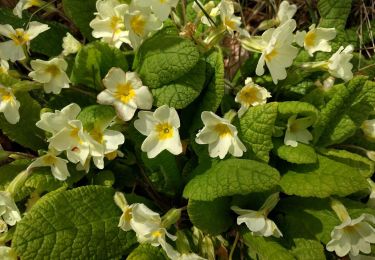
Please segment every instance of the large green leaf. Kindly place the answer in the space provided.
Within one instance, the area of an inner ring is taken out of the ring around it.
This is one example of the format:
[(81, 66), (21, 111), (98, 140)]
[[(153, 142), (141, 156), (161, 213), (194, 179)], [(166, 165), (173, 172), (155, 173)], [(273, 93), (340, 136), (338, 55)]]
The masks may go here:
[(334, 93), (332, 98), (321, 111), (319, 119), (316, 124), (313, 132), (315, 143), (320, 146), (326, 146), (343, 142), (348, 138), (355, 134), (356, 131), (361, 124), (368, 116), (373, 109), (360, 94), (363, 86), (364, 86), (366, 79), (365, 77), (356, 77), (346, 84), (335, 85), (332, 91)]
[[(62, 50), (62, 39), (68, 31), (68, 29), (60, 23), (52, 21), (47, 21), (39, 19), (35, 16), (31, 19), (48, 25), (50, 29), (42, 33), (31, 41), (30, 48), (33, 52), (36, 52), (51, 57), (56, 56), (60, 54)], [(22, 20), (14, 15), (10, 9), (0, 8), (0, 21), (5, 24), (6, 23), (11, 25), (16, 28), (25, 28), (25, 26), (30, 20), (31, 16), (25, 12), (24, 12)]]
[[(285, 193), (291, 195), (296, 195), (304, 197), (317, 197), (322, 198), (332, 196), (332, 195), (345, 196), (367, 188), (368, 184), (365, 177), (362, 176), (362, 171), (369, 169), (358, 168), (359, 164), (350, 165), (350, 161), (346, 162), (345, 161), (341, 162), (322, 155), (318, 155), (318, 161), (316, 164), (304, 165), (299, 165), (290, 168), (290, 169), (282, 178), (280, 184)], [(366, 167), (363, 164), (362, 167)]]
[(92, 29), (89, 24), (95, 17), (94, 13), (96, 12), (96, 0), (87, 0), (83, 1), (79, 0), (62, 0), (62, 2), (65, 14), (68, 16), (79, 29), (83, 36), (89, 39), (93, 39), (92, 34), (91, 36)]
[(317, 155), (314, 148), (306, 144), (300, 143), (299, 143), (297, 147), (293, 147), (285, 145), (281, 139), (274, 139), (275, 148), (274, 151), (275, 154), (282, 159), (292, 163), (301, 164), (306, 164), (315, 163), (317, 160)]
[(266, 164), (255, 161), (242, 159), (229, 159), (220, 162), (202, 174), (197, 176), (190, 181), (186, 186), (183, 193), (184, 197), (196, 200), (211, 201), (217, 198), (239, 194), (244, 195), (253, 192), (259, 192), (273, 189), (277, 186), (280, 177), (278, 171)]
[(44, 140), (44, 133), (40, 129), (35, 126), (36, 122), (40, 120), (40, 113), (41, 107), (39, 103), (31, 97), (28, 93), (24, 92), (25, 93), (17, 93), (16, 96), (17, 99), (20, 103), (20, 107), (19, 111), (20, 115), (20, 121), (16, 124), (11, 124), (7, 122), (3, 115), (0, 115), (0, 128), (5, 135), (15, 142), (25, 147), (35, 150), (41, 149), (46, 147)]
[(166, 85), (178, 79), (193, 69), (193, 67), (197, 64), (200, 55), (197, 48), (194, 43), (188, 40), (175, 35), (168, 34), (163, 31), (156, 34), (152, 37), (146, 40), (140, 47), (135, 58), (135, 63), (137, 71), (140, 75), (144, 84), (151, 88), (158, 88)]
[(177, 109), (181, 109), (185, 107), (195, 100), (199, 95), (204, 85), (205, 81), (205, 66), (206, 66), (204, 61), (199, 61), (194, 68), (181, 77), (159, 88), (151, 89), (152, 93), (154, 97), (154, 104), (159, 107), (166, 104)]
[(273, 148), (272, 137), (274, 128), (274, 124), (278, 113), (278, 103), (270, 103), (268, 104), (252, 107), (241, 117), (240, 122), (240, 138), (245, 144), (248, 149), (254, 152), (257, 157), (263, 161), (268, 162), (269, 158), (269, 151)]
[(126, 72), (128, 68), (128, 65), (125, 53), (113, 47), (110, 47), (107, 43), (99, 42), (92, 42), (92, 43), (85, 45), (78, 53), (76, 57), (71, 76), (71, 81), (75, 84), (82, 84), (95, 89), (99, 90), (103, 88), (102, 80), (110, 69), (113, 67), (118, 67), (122, 69)]
[(121, 215), (121, 211), (115, 204), (113, 200), (114, 189), (97, 186), (84, 186), (73, 190), (53, 192), (40, 199), (22, 220), (18, 224), (12, 240), (12, 246), (23, 259), (37, 259), (54, 258), (65, 259), (111, 259), (118, 258), (127, 253), (136, 242), (135, 236), (133, 232), (125, 232), (118, 227), (118, 222)]
[(129, 260), (166, 260), (165, 256), (164, 256), (161, 248), (160, 247), (156, 247), (146, 243), (142, 244), (140, 244), (136, 249), (132, 251), (126, 259)]
[(213, 235), (217, 235), (226, 231), (233, 223), (231, 215), (230, 206), (230, 198), (218, 198), (212, 201), (205, 201), (189, 200), (188, 208), (187, 208), (190, 220), (194, 226), (198, 228), (204, 232)]

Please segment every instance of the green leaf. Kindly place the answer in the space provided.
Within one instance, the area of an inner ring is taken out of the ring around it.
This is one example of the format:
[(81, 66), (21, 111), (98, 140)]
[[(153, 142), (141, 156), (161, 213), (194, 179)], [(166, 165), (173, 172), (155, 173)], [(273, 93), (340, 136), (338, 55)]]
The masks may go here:
[(197, 48), (193, 42), (174, 35), (168, 34), (161, 32), (154, 35), (154, 36), (146, 40), (140, 47), (135, 58), (136, 68), (144, 84), (150, 88), (158, 88), (166, 85), (178, 79), (193, 69), (193, 68), (197, 63), (199, 59), (199, 53)]
[(274, 141), (275, 147), (274, 152), (278, 157), (291, 163), (302, 164), (307, 164), (316, 163), (317, 161), (317, 155), (314, 148), (308, 145), (301, 143), (299, 143), (297, 147), (293, 147), (285, 145), (281, 139), (275, 139)]
[(222, 198), (218, 198), (212, 201), (205, 201), (189, 200), (188, 208), (187, 208), (190, 220), (194, 226), (206, 233), (208, 233), (211, 235), (217, 235), (224, 232), (228, 230), (233, 223), (231, 215), (230, 206), (230, 199), (224, 197)]
[(244, 195), (253, 192), (259, 192), (274, 189), (278, 183), (280, 177), (278, 171), (266, 164), (251, 160), (237, 159), (229, 159), (220, 162), (202, 174), (197, 176), (190, 181), (185, 187), (183, 195), (186, 198), (205, 201), (211, 201), (217, 198), (239, 194)]
[(31, 97), (28, 93), (24, 92), (25, 93), (17, 93), (16, 96), (17, 99), (20, 103), (20, 107), (19, 111), (20, 115), (20, 121), (16, 124), (9, 124), (2, 114), (0, 117), (0, 128), (4, 134), (8, 137), (13, 141), (25, 147), (30, 148), (34, 150), (42, 149), (46, 147), (44, 140), (44, 134), (41, 129), (37, 128), (35, 124), (40, 120), (40, 113), (41, 107), (39, 103)]
[(146, 243), (142, 244), (140, 244), (136, 249), (132, 251), (126, 259), (129, 260), (166, 260), (166, 258), (164, 257), (162, 249), (160, 247), (156, 247)]
[(243, 232), (243, 240), (245, 244), (249, 247), (249, 253), (251, 253), (252, 259), (267, 260), (271, 259), (276, 260), (290, 260), (294, 259), (293, 255), (285, 248), (274, 238), (267, 238), (259, 236), (255, 236), (248, 232)]
[(121, 215), (121, 211), (115, 204), (113, 200), (114, 189), (97, 186), (84, 186), (73, 190), (53, 192), (45, 196), (35, 204), (32, 208), (17, 225), (15, 233), (13, 237), (12, 246), (23, 259), (39, 259), (52, 258), (75, 259), (111, 259), (118, 258), (127, 253), (136, 242), (135, 236), (133, 232), (125, 232), (118, 227), (118, 222)]
[(83, 109), (80, 113), (77, 118), (81, 121), (83, 126), (85, 130), (89, 132), (92, 130), (97, 128), (99, 129), (103, 128), (100, 126), (108, 126), (110, 122), (114, 119), (116, 115), (113, 107), (112, 106), (100, 105), (93, 105)]
[[(60, 54), (62, 50), (62, 39), (68, 31), (68, 29), (60, 23), (52, 21), (47, 21), (39, 19), (34, 16), (31, 20), (40, 22), (49, 25), (50, 29), (42, 33), (32, 40), (30, 45), (30, 49), (34, 52), (40, 53), (50, 57), (56, 56)], [(0, 8), (0, 20), (4, 22), (11, 25), (15, 28), (25, 28), (25, 25), (29, 22), (31, 17), (28, 13), (24, 12), (23, 14), (23, 18), (21, 19), (13, 15), (12, 10), (4, 8)]]
[(5, 190), (9, 184), (19, 173), (27, 168), (30, 163), (30, 160), (24, 159), (19, 159), (21, 160), (16, 160), (0, 167), (0, 190)]
[(351, 165), (350, 162), (341, 162), (322, 155), (318, 155), (318, 161), (316, 164), (306, 165), (297, 165), (291, 168), (281, 179), (280, 185), (285, 193), (289, 195), (295, 195), (305, 197), (315, 197), (324, 198), (334, 195), (345, 196), (367, 188), (368, 184), (365, 177), (362, 176), (362, 169), (358, 168), (358, 164)]
[(278, 105), (279, 118), (288, 120), (287, 119), (290, 117), (297, 114), (301, 117), (306, 117), (310, 116), (316, 118), (318, 118), (319, 114), (319, 112), (314, 106), (310, 104), (305, 102), (293, 101), (287, 101), (285, 102), (279, 102)]
[(89, 24), (95, 17), (94, 13), (96, 12), (96, 0), (87, 0), (83, 1), (77, 0), (62, 0), (64, 12), (73, 22), (79, 29), (83, 36), (91, 40), (93, 39), (92, 34), (91, 36), (92, 29)]
[(153, 159), (149, 159), (146, 154), (147, 153), (142, 153), (142, 160), (146, 167), (149, 173), (158, 173), (161, 177), (161, 181), (160, 179), (156, 185), (157, 189), (164, 193), (172, 195), (176, 194), (180, 190), (181, 180), (181, 174), (178, 167), (175, 156), (167, 151), (164, 151)]
[(319, 119), (317, 122), (313, 131), (314, 139), (316, 144), (323, 147), (334, 144), (340, 143), (355, 134), (356, 131), (360, 125), (367, 117), (372, 110), (372, 107), (365, 102), (361, 97), (358, 98), (362, 88), (365, 83), (366, 79), (365, 77), (355, 77), (346, 85), (342, 84), (334, 86), (334, 94), (332, 98), (321, 111)]
[(92, 42), (92, 43), (85, 45), (78, 53), (76, 57), (71, 76), (72, 83), (77, 84), (82, 84), (95, 89), (100, 90), (103, 88), (102, 84), (102, 80), (108, 72), (112, 67), (118, 67), (122, 69), (126, 72), (128, 69), (128, 65), (125, 53), (113, 47), (110, 47), (107, 43), (101, 42)]
[(278, 103), (268, 103), (268, 104), (252, 107), (240, 118), (240, 138), (248, 149), (254, 152), (257, 157), (265, 162), (269, 162), (269, 151), (273, 148), (272, 137), (274, 126), (278, 111)]
[(294, 246), (292, 247), (291, 252), (295, 257), (296, 259), (301, 260), (325, 260), (326, 258), (323, 245), (318, 241), (311, 239), (300, 238), (297, 238), (293, 239)]
[(159, 88), (151, 89), (152, 93), (154, 97), (154, 104), (159, 107), (165, 104), (171, 107), (178, 109), (184, 108), (195, 100), (199, 95), (203, 87), (205, 80), (205, 61), (199, 61), (193, 69), (181, 77)]

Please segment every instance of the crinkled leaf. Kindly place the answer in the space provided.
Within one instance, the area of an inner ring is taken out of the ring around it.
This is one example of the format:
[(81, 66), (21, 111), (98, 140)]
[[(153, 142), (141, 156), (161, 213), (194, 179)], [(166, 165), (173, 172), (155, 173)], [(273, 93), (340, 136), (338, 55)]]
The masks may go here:
[(121, 215), (121, 211), (115, 204), (113, 200), (114, 190), (110, 188), (95, 186), (84, 186), (73, 190), (53, 192), (47, 195), (37, 202), (24, 218), (18, 223), (13, 237), (12, 246), (23, 259), (39, 259), (52, 258), (75, 259), (111, 259), (118, 258), (127, 253), (136, 242), (135, 236), (133, 232), (125, 232), (118, 227), (118, 222)]
[(213, 235), (217, 235), (221, 233), (226, 231), (233, 223), (230, 208), (230, 198), (218, 198), (212, 201), (205, 201), (189, 200), (188, 208), (187, 208), (190, 220), (194, 226), (198, 228), (204, 232)]
[(272, 137), (274, 126), (278, 111), (278, 103), (268, 103), (268, 104), (251, 107), (240, 119), (240, 138), (248, 149), (254, 152), (257, 157), (263, 161), (268, 162), (269, 158), (269, 151), (273, 148)]
[(135, 57), (137, 66), (136, 68), (141, 77), (144, 84), (151, 88), (158, 88), (166, 85), (178, 79), (190, 71), (197, 63), (199, 59), (199, 53), (197, 48), (194, 43), (189, 40), (180, 37), (162, 32), (156, 34), (144, 42), (140, 47)]
[(77, 0), (64, 0), (62, 1), (64, 12), (72, 21), (79, 29), (82, 34), (87, 38), (91, 40), (93, 39), (92, 34), (91, 36), (92, 29), (89, 24), (95, 17), (94, 13), (96, 12), (96, 0), (87, 0), (83, 1)]
[(20, 121), (16, 124), (12, 124), (8, 123), (4, 116), (1, 113), (0, 118), (0, 128), (5, 135), (15, 142), (25, 147), (35, 150), (41, 149), (46, 147), (44, 140), (44, 133), (40, 129), (35, 126), (36, 122), (40, 120), (40, 113), (41, 107), (39, 103), (31, 97), (28, 93), (24, 92), (25, 93), (17, 93), (16, 96), (17, 99), (20, 103), (20, 107), (19, 111), (20, 115)]
[(195, 177), (186, 185), (183, 193), (184, 197), (196, 200), (211, 201), (220, 197), (231, 196), (237, 194), (247, 194), (253, 192), (257, 192), (266, 191), (275, 188), (279, 181), (280, 176), (277, 170), (266, 164), (255, 161), (242, 159), (227, 159), (216, 164), (211, 168), (202, 174)]
[(12, 10), (3, 8), (0, 8), (0, 20), (4, 24), (9, 24), (16, 28), (25, 28), (30, 19), (33, 21), (37, 21), (49, 25), (50, 29), (42, 33), (32, 40), (30, 45), (30, 49), (34, 52), (40, 53), (50, 57), (56, 56), (60, 54), (62, 50), (62, 39), (68, 31), (68, 29), (60, 23), (52, 21), (47, 21), (39, 19), (35, 16), (32, 17), (26, 12), (23, 13), (23, 18), (21, 19), (13, 15)]
[(177, 109), (181, 109), (185, 107), (194, 101), (199, 95), (204, 85), (205, 79), (205, 62), (200, 60), (193, 69), (183, 76), (168, 84), (161, 87), (155, 89), (151, 89), (152, 93), (154, 97), (154, 104), (159, 107), (165, 104), (169, 106)]
[(278, 107), (279, 117), (283, 119), (287, 119), (293, 115), (299, 115), (299, 117), (306, 117), (310, 116), (311, 117), (318, 118), (319, 114), (319, 112), (314, 106), (310, 104), (305, 102), (293, 101), (287, 101), (283, 102), (278, 102)]
[(160, 247), (156, 247), (146, 243), (142, 244), (140, 244), (137, 248), (132, 251), (126, 259), (129, 260), (166, 260), (165, 256), (164, 256), (161, 248)]
[(88, 44), (81, 48), (76, 57), (71, 76), (72, 83), (85, 85), (92, 88), (99, 90), (103, 88), (102, 80), (106, 75), (109, 70), (113, 67), (118, 67), (122, 69), (126, 72), (128, 68), (128, 65), (125, 53), (115, 48), (110, 46), (106, 43), (102, 42), (93, 42)]
[(309, 145), (303, 144), (304, 143), (299, 143), (297, 147), (293, 147), (285, 145), (283, 143), (281, 139), (275, 139), (274, 141), (275, 147), (273, 151), (278, 157), (291, 163), (302, 164), (306, 164), (315, 163), (317, 160), (317, 155), (314, 148)]
[(267, 238), (259, 236), (255, 236), (250, 233), (252, 232), (244, 231), (243, 234), (243, 240), (245, 244), (249, 247), (249, 252), (253, 259), (266, 260), (270, 259), (277, 260), (289, 260), (294, 259), (293, 255), (285, 248), (274, 238)]
[(318, 241), (317, 240), (301, 238), (294, 238), (293, 241), (294, 245), (291, 249), (291, 252), (297, 260), (325, 260), (326, 258), (323, 245)]
[(291, 195), (295, 195), (305, 197), (317, 197), (322, 198), (332, 196), (332, 195), (345, 196), (367, 188), (368, 184), (365, 177), (362, 176), (362, 170), (359, 169), (357, 164), (351, 165), (350, 162), (346, 163), (334, 160), (328, 157), (322, 155), (318, 155), (318, 161), (316, 164), (304, 165), (297, 165), (291, 168), (281, 179), (280, 185), (285, 193)]
[(364, 77), (356, 77), (350, 81), (347, 85), (342, 84), (338, 85), (337, 84), (333, 90), (334, 94), (332, 98), (321, 111), (319, 119), (316, 124), (313, 132), (315, 143), (320, 146), (326, 146), (342, 142), (353, 135), (354, 135), (361, 123), (367, 118), (368, 114), (372, 111), (372, 107), (368, 104), (360, 97), (358, 97), (365, 82), (366, 78)]

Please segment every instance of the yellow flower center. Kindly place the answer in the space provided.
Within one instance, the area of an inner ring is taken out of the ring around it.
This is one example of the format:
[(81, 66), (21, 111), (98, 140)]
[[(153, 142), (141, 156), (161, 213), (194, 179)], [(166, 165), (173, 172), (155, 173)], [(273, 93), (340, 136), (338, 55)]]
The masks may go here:
[(56, 76), (60, 73), (60, 69), (55, 65), (50, 65), (45, 69), (46, 73), (48, 73), (52, 75), (52, 76)]
[(233, 135), (232, 132), (228, 126), (228, 125), (222, 123), (218, 123), (220, 124), (217, 124), (214, 128), (215, 131), (219, 134), (220, 138), (226, 137), (228, 135), (232, 136)]
[(225, 18), (224, 25), (228, 27), (233, 30), (237, 29), (236, 28), (236, 24), (235, 21), (231, 20), (232, 19)]
[(123, 214), (125, 221), (129, 222), (132, 218), (132, 210), (131, 208), (127, 208), (124, 212)]
[(305, 46), (310, 47), (314, 46), (315, 44), (316, 35), (315, 31), (309, 31), (306, 35), (304, 41)]
[(271, 52), (265, 55), (265, 60), (267, 61), (271, 61), (272, 59), (278, 55), (278, 53), (276, 49), (274, 48)]
[(94, 128), (91, 132), (90, 130), (90, 134), (93, 138), (95, 140), (100, 143), (103, 143), (104, 139), (103, 141), (103, 133), (100, 129)]
[(168, 139), (172, 137), (174, 132), (173, 127), (168, 123), (160, 123), (155, 126), (158, 136), (159, 140), (163, 140)]
[(54, 165), (56, 161), (56, 158), (55, 157), (51, 155), (48, 155), (44, 157), (43, 160), (47, 165)]
[(10, 35), (10, 39), (12, 39), (15, 44), (18, 45), (23, 45), (29, 41), (30, 40), (28, 35), (25, 33), (23, 29), (16, 29), (15, 33)]
[(250, 105), (257, 101), (258, 101), (257, 92), (258, 94), (258, 89), (254, 87), (250, 86), (245, 86), (240, 92), (239, 99), (240, 97), (240, 100), (248, 105)]
[(145, 28), (146, 22), (144, 18), (141, 14), (138, 14), (131, 18), (130, 25), (132, 29), (138, 36), (142, 36), (144, 34), (144, 30)]
[(163, 4), (167, 2), (167, 0), (159, 0), (160, 3)]
[(153, 232), (152, 231), (152, 236), (155, 237), (161, 237), (163, 234), (164, 233), (160, 231), (162, 230), (158, 230)]
[(136, 94), (135, 93), (134, 89), (129, 81), (124, 84), (120, 84), (117, 86), (117, 90), (115, 96), (118, 99), (122, 102), (126, 104), (127, 103), (134, 98)]
[(10, 92), (5, 89), (0, 89), (0, 92), (1, 100), (5, 102), (8, 102), (13, 100), (13, 96)]
[(125, 30), (125, 28), (122, 18), (117, 16), (113, 16), (111, 17), (110, 26), (111, 28), (114, 33), (115, 34), (119, 34), (124, 28)]

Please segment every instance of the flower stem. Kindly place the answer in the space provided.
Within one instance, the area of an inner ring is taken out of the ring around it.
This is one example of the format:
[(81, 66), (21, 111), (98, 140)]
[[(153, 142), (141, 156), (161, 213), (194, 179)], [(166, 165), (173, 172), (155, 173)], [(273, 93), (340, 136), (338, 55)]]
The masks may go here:
[(238, 231), (236, 231), (236, 236), (233, 244), (231, 248), (230, 255), (229, 253), (229, 258), (227, 259), (231, 260), (233, 259), (233, 255), (236, 247), (239, 240), (239, 236), (240, 236)]

